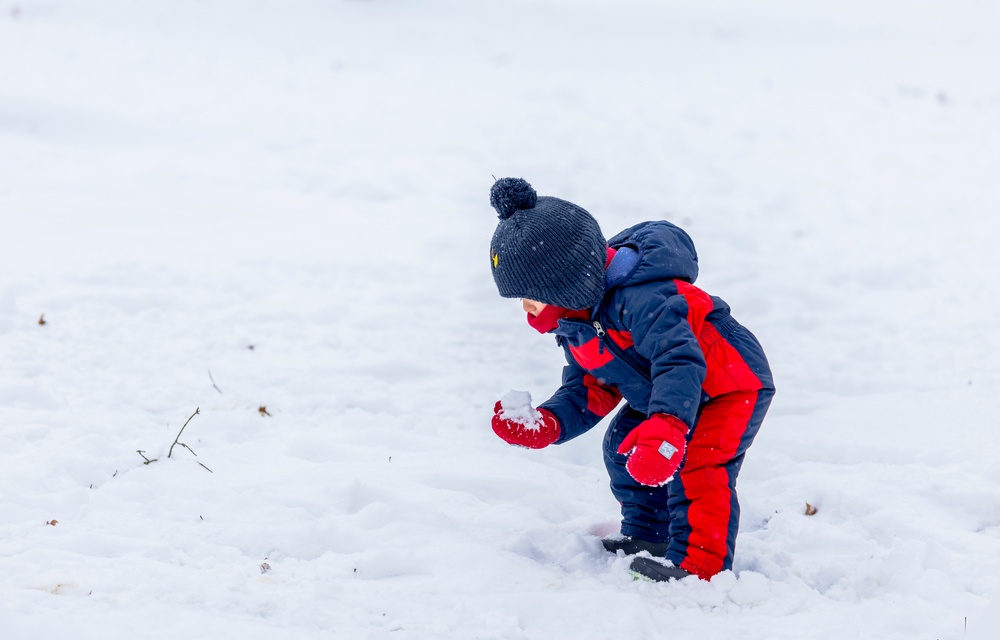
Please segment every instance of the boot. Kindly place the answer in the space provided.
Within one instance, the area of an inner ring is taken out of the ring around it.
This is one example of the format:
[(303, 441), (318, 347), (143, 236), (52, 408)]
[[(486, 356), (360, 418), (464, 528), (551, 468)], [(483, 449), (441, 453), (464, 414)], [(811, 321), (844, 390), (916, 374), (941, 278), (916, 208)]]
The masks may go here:
[(666, 554), (668, 543), (656, 543), (630, 537), (618, 537), (616, 538), (606, 538), (602, 539), (602, 543), (605, 549), (609, 552), (615, 554), (620, 550), (626, 555), (634, 555), (644, 551), (655, 557), (662, 557)]
[(633, 559), (630, 565), (629, 570), (635, 577), (652, 581), (663, 582), (682, 579), (692, 575), (691, 573), (681, 568), (657, 559), (642, 557), (638, 557)]

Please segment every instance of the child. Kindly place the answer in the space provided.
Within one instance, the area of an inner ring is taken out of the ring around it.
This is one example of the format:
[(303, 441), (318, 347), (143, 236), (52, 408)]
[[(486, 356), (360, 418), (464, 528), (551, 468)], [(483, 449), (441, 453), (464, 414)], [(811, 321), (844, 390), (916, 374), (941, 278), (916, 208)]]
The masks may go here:
[(660, 582), (695, 575), (704, 579), (731, 568), (740, 512), (734, 485), (746, 452), (760, 426), (775, 390), (768, 364), (757, 339), (731, 317), (727, 303), (692, 286), (699, 270), (693, 242), (683, 230), (666, 221), (640, 223), (606, 241), (595, 219), (585, 210), (560, 198), (540, 197), (524, 179), (502, 178), (491, 188), (491, 203), (501, 219), (491, 241), (491, 270), (501, 297), (521, 299), (530, 325), (541, 333), (552, 333), (568, 358), (559, 390), (533, 412), (497, 404), (491, 427), (507, 443), (535, 449), (563, 443), (588, 431), (625, 399), (626, 404), (612, 421), (603, 442), (605, 464), (622, 511), (621, 535), (602, 541), (611, 553), (644, 554), (631, 560), (631, 571)]

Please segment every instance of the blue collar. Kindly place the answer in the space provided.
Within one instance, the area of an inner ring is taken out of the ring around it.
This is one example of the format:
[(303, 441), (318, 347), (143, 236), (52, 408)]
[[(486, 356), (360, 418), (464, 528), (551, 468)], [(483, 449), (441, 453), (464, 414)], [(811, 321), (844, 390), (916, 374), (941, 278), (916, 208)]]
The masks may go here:
[(628, 246), (623, 246), (616, 249), (616, 253), (607, 268), (605, 274), (605, 289), (609, 290), (613, 287), (623, 283), (631, 277), (637, 269), (640, 263), (640, 257), (639, 253), (635, 248)]

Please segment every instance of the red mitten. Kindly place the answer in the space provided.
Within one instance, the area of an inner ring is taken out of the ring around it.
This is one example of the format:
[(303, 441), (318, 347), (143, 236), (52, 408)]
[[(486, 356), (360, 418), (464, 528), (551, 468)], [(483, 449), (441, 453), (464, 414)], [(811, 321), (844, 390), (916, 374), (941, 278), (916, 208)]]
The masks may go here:
[(557, 418), (549, 411), (543, 408), (537, 409), (538, 414), (534, 420), (528, 420), (521, 416), (511, 419), (505, 415), (501, 402), (497, 402), (494, 409), (495, 414), (492, 420), (492, 428), (499, 437), (509, 444), (534, 449), (540, 449), (552, 444), (560, 437), (560, 426)]
[(626, 437), (618, 449), (618, 453), (629, 456), (625, 467), (636, 481), (647, 486), (661, 486), (669, 483), (683, 460), (686, 446), (687, 425), (678, 418), (667, 414), (655, 414), (635, 427)]

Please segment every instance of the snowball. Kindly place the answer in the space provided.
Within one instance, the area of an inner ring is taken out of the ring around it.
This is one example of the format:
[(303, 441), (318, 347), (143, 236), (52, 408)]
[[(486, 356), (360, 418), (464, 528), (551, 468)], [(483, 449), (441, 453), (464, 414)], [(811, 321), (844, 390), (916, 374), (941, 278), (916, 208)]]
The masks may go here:
[(501, 409), (500, 418), (512, 421), (521, 424), (526, 428), (534, 430), (540, 428), (542, 417), (541, 413), (532, 407), (532, 399), (530, 393), (526, 391), (511, 390), (501, 398)]

